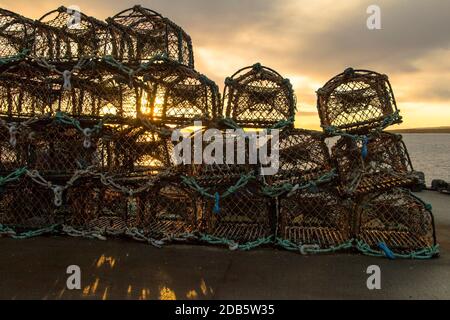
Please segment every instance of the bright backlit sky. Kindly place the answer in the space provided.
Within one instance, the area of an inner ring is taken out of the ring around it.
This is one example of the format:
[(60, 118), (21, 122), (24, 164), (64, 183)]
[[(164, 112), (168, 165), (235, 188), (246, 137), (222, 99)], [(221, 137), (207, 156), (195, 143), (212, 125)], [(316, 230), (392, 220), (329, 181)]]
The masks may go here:
[[(70, 1), (54, 0), (0, 0), (0, 7), (19, 13), (30, 18), (38, 18), (61, 5), (80, 7), (83, 13), (103, 19), (136, 4), (155, 10), (182, 26), (192, 38), (197, 70), (211, 78), (222, 88), (225, 77), (229, 76), (242, 67), (259, 62), (276, 70), (293, 83), (298, 102), (297, 127), (319, 129), (319, 120), (316, 110), (316, 90), (330, 78), (349, 67), (370, 69), (389, 75), (404, 121), (403, 128), (442, 126), (450, 126), (450, 0), (363, 0), (359, 1), (311, 0), (126, 0), (119, 1), (107, 0), (74, 0)], [(368, 30), (366, 26), (367, 15), (366, 10), (372, 3), (381, 7), (382, 30)]]

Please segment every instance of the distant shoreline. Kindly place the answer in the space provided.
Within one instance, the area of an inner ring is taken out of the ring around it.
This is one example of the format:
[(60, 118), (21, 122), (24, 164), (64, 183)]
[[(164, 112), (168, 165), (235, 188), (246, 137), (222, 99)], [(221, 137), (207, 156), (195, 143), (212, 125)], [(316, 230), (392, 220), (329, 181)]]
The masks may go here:
[(450, 127), (435, 127), (433, 128), (419, 128), (405, 129), (401, 129), (387, 130), (388, 132), (397, 133), (450, 133)]

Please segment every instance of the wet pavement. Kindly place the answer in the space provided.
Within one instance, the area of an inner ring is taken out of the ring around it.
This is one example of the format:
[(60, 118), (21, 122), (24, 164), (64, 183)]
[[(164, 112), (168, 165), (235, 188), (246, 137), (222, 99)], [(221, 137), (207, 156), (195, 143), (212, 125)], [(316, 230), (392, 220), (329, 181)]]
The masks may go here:
[[(43, 237), (25, 240), (0, 239), (0, 299), (450, 299), (450, 258), (447, 253), (450, 249), (450, 196), (431, 192), (424, 192), (419, 195), (433, 205), (436, 223), (438, 240), (441, 246), (441, 257), (427, 261), (405, 260), (391, 260), (344, 253), (329, 255), (307, 256), (271, 248), (259, 249), (248, 252), (235, 252), (223, 248), (192, 245), (171, 245), (161, 249), (127, 240), (98, 241), (64, 237)], [(68, 265), (78, 265), (81, 269), (82, 290), (67, 290), (66, 285)], [(381, 269), (381, 290), (368, 290), (366, 284), (367, 277), (366, 270), (369, 265), (378, 265)]]

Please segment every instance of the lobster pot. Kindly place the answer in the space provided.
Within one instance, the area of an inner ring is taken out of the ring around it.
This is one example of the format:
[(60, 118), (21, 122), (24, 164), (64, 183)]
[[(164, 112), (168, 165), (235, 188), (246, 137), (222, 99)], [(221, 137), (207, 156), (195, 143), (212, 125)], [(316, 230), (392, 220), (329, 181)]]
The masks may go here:
[(56, 73), (54, 70), (46, 80), (52, 84), (52, 100), (50, 106), (50, 113), (61, 111), (69, 115), (86, 119), (98, 119), (107, 116), (113, 116), (117, 118), (132, 118), (136, 117), (136, 106), (137, 102), (141, 97), (145, 89), (143, 83), (135, 79), (132, 82), (130, 78), (118, 65), (112, 65), (106, 60), (91, 59), (80, 62), (80, 69), (75, 68), (70, 70), (70, 79), (65, 78), (64, 73), (67, 72), (64, 68), (59, 67)]
[[(204, 209), (203, 213), (204, 231), (207, 235), (214, 237), (233, 241), (240, 244), (245, 244), (258, 241), (262, 239), (266, 239), (275, 234), (274, 226), (273, 205), (270, 199), (261, 195), (259, 191), (260, 187), (257, 183), (250, 183), (230, 195), (219, 199), (209, 198), (204, 198)], [(220, 194), (224, 194), (229, 186), (222, 186), (219, 190)]]
[[(377, 191), (386, 190), (395, 187), (413, 185), (417, 179), (413, 172), (412, 165), (405, 145), (400, 135), (385, 133), (380, 133), (367, 138), (367, 142), (346, 137), (340, 138), (336, 145), (332, 147), (332, 156), (337, 165), (340, 183), (340, 191), (344, 194), (351, 196), (357, 196)], [(364, 151), (366, 143), (367, 152)]]
[(191, 38), (184, 30), (168, 19), (162, 16), (155, 11), (138, 6), (134, 7), (121, 12), (111, 18), (106, 19), (110, 27), (113, 52), (112, 55), (117, 59), (123, 61), (128, 64), (137, 65), (146, 62), (158, 56), (165, 56), (170, 59), (190, 67), (194, 68), (194, 59)]
[(149, 178), (124, 178), (111, 180), (107, 178), (89, 177), (84, 179), (80, 179), (73, 187), (69, 188), (66, 194), (66, 201), (68, 210), (68, 214), (66, 218), (66, 224), (81, 230), (101, 231), (101, 233), (113, 233), (121, 234), (125, 233), (126, 229), (138, 226), (141, 222), (142, 217), (140, 201), (140, 197), (129, 191), (135, 191), (145, 186), (149, 183)]
[(395, 117), (397, 114), (397, 108), (393, 92), (387, 76), (372, 71), (360, 70), (354, 70), (350, 68), (328, 81), (322, 88), (317, 91), (318, 97), (318, 109), (321, 121), (321, 125), (326, 129), (334, 128), (344, 132), (363, 133), (367, 132), (374, 128), (391, 124), (386, 120), (390, 119), (391, 123), (396, 123), (401, 122), (399, 117)]
[(335, 248), (347, 242), (351, 239), (351, 213), (350, 206), (331, 189), (322, 188), (316, 191), (308, 190), (299, 190), (290, 196), (279, 199), (278, 216), (278, 237), (299, 246), (304, 245), (315, 245), (321, 249)]
[(31, 170), (36, 170), (45, 175), (70, 175), (79, 170), (83, 170), (89, 168), (100, 168), (100, 162), (98, 148), (99, 140), (101, 132), (92, 133), (88, 138), (80, 129), (74, 126), (60, 123), (56, 120), (48, 121), (43, 121), (34, 122), (28, 126), (29, 134), (26, 142), (27, 156), (26, 167)]
[(35, 23), (35, 39), (33, 49), (33, 55), (44, 59), (48, 62), (55, 63), (75, 63), (78, 59), (88, 56), (103, 56), (108, 54), (112, 51), (109, 28), (107, 24), (92, 17), (86, 16), (75, 8), (60, 7), (46, 14)]
[(11, 123), (4, 120), (0, 119), (0, 175), (5, 176), (17, 169), (25, 167), (27, 162), (28, 152), (27, 144), (30, 131), (16, 123)]
[(87, 119), (98, 119), (106, 115), (112, 115), (118, 117), (136, 117), (136, 100), (140, 98), (144, 91), (143, 84), (137, 80), (133, 81), (130, 88), (130, 79), (121, 70), (102, 61), (96, 60), (87, 60), (80, 64), (80, 69), (67, 70), (63, 67), (59, 67), (32, 60), (10, 62), (4, 72), (0, 73), (0, 113), (11, 118), (18, 118), (41, 117), (45, 115), (54, 115), (60, 111), (72, 116), (81, 117)]
[(62, 222), (64, 216), (61, 207), (55, 206), (55, 198), (52, 190), (35, 183), (32, 179), (27, 176), (23, 176), (15, 181), (2, 186), (0, 196), (0, 224), (12, 228), (16, 231), (28, 231), (50, 227), (52, 225)]
[(360, 202), (357, 210), (358, 218), (357, 239), (369, 245), (372, 249), (377, 250), (380, 243), (386, 244), (390, 249), (396, 253), (406, 254), (426, 248), (430, 248), (436, 244), (434, 221), (432, 213), (424, 203), (406, 190), (397, 188), (384, 193), (369, 195)]
[(287, 183), (303, 185), (311, 181), (316, 181), (325, 175), (330, 173), (332, 169), (331, 162), (328, 149), (325, 143), (325, 138), (323, 134), (319, 132), (300, 129), (290, 129), (280, 132), (278, 148), (279, 152), (279, 169), (274, 175), (266, 177), (269, 184), (275, 186)]
[(41, 116), (51, 111), (49, 107), (53, 99), (52, 86), (46, 80), (49, 74), (48, 70), (26, 59), (9, 62), (1, 67), (5, 70), (0, 73), (0, 113), (2, 117), (7, 118), (12, 121), (18, 118)]
[(132, 176), (153, 175), (172, 167), (172, 152), (173, 146), (169, 136), (163, 134), (159, 131), (155, 131), (155, 127), (149, 127), (142, 123), (137, 122), (133, 122), (129, 124), (107, 124), (104, 128), (99, 147), (99, 156), (101, 163), (101, 171), (110, 175), (121, 176), (134, 175)]
[(281, 121), (289, 119), (295, 116), (296, 103), (292, 87), (289, 81), (272, 69), (257, 64), (253, 66), (241, 69), (225, 81), (225, 87), (223, 101), (223, 107), (226, 117), (232, 119), (241, 127), (263, 128), (270, 127)]
[(216, 119), (218, 115), (217, 111), (219, 107), (219, 94), (217, 85), (212, 81), (192, 69), (175, 62), (165, 59), (158, 59), (145, 66), (135, 75), (144, 81), (147, 90), (142, 97), (137, 103), (138, 112), (138, 116), (144, 119), (157, 123), (182, 127), (185, 126), (193, 126), (195, 120), (205, 121)]
[(27, 49), (31, 49), (31, 46), (34, 39), (34, 30), (33, 21), (20, 15), (4, 9), (0, 9), (0, 57), (2, 58), (15, 56), (23, 52)]
[(149, 237), (155, 239), (168, 239), (180, 237), (191, 234), (197, 230), (197, 216), (199, 212), (199, 203), (198, 198), (181, 185), (177, 179), (164, 179), (156, 184), (154, 188), (147, 190), (139, 194), (141, 216), (135, 226)]

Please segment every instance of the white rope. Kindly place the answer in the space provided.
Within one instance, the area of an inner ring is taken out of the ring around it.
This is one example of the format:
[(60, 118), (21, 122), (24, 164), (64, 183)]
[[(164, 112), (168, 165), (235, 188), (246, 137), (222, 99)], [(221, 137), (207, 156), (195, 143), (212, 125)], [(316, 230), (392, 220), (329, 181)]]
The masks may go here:
[(67, 70), (66, 70), (62, 73), (64, 82), (63, 87), (64, 90), (70, 91), (72, 90), (71, 79), (72, 74), (71, 71)]

